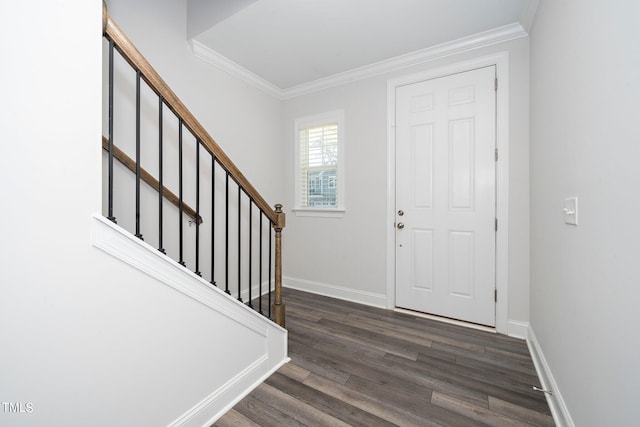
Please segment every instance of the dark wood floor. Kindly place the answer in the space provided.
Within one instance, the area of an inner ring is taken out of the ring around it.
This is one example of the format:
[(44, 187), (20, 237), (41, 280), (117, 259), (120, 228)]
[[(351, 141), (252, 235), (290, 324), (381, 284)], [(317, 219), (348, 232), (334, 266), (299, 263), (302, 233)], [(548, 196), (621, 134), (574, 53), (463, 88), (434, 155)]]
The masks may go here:
[(504, 336), (443, 323), (292, 290), (285, 290), (287, 325), (289, 332), (289, 355), (292, 360), (246, 397), (214, 425), (219, 426), (471, 426), (482, 425), (505, 426), (518, 425), (554, 426), (548, 406), (542, 393), (532, 390), (533, 385), (540, 387), (525, 341)]

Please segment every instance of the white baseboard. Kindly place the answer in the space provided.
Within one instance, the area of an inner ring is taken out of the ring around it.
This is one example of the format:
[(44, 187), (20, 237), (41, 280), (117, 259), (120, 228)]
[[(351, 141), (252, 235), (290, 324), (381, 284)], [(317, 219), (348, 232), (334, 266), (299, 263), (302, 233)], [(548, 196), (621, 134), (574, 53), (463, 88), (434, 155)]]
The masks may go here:
[(520, 321), (512, 320), (508, 320), (508, 327), (507, 332), (508, 336), (526, 340), (528, 335), (529, 323)]
[[(273, 374), (282, 366), (291, 360), (288, 358), (282, 360), (260, 376), (256, 378), (255, 372), (264, 372), (263, 366), (269, 364), (268, 357), (266, 356), (257, 361), (235, 377), (222, 387), (203, 400), (170, 424), (169, 427), (187, 426), (191, 426), (195, 427), (212, 425), (241, 400)], [(235, 396), (230, 401), (228, 396)]]
[(543, 389), (552, 391), (552, 395), (546, 394), (545, 395), (555, 422), (558, 427), (576, 427), (565, 404), (564, 400), (538, 342), (533, 330), (530, 325), (528, 329), (527, 341), (530, 352)]
[(284, 287), (321, 295), (371, 306), (382, 308), (386, 308), (387, 299), (385, 294), (380, 294), (364, 291), (351, 289), (329, 284), (322, 283), (291, 277), (283, 277), (283, 285)]

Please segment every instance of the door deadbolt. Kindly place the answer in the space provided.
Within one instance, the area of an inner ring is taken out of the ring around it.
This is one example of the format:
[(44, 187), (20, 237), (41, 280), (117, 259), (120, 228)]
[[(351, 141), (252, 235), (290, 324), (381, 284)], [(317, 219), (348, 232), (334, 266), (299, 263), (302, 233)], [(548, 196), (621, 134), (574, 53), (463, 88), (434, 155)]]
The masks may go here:
[(404, 224), (400, 222), (400, 223), (397, 224), (397, 228), (399, 229), (403, 229), (405, 225)]
[(400, 216), (403, 216), (404, 215), (404, 211), (403, 210), (400, 210), (396, 213)]

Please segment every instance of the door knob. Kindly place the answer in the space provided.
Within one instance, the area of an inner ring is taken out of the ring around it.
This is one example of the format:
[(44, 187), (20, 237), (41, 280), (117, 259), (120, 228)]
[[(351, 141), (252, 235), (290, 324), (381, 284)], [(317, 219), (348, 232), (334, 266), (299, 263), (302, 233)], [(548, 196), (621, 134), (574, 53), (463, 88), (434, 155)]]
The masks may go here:
[(399, 229), (403, 229), (405, 225), (401, 222), (399, 223), (397, 223), (397, 228)]

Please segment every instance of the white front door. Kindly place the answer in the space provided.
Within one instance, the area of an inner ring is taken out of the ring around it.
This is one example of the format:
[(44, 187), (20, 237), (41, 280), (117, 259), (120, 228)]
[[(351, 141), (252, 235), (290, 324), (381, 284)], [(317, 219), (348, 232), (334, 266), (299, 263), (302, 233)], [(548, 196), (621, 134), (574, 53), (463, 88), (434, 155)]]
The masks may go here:
[(495, 65), (400, 87), (396, 91), (396, 306), (404, 308), (495, 327), (495, 275), (496, 179), (495, 175), (496, 121)]

